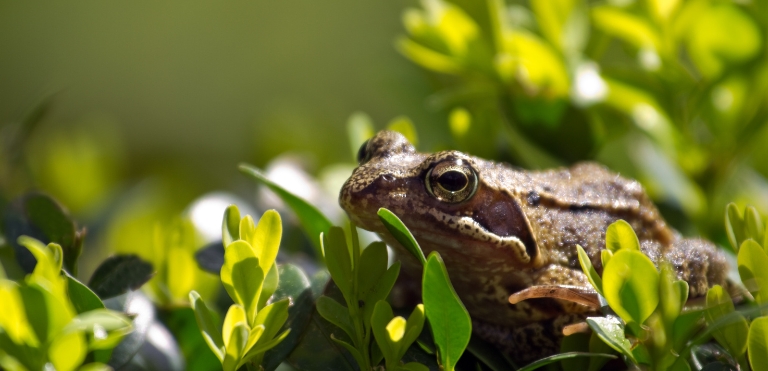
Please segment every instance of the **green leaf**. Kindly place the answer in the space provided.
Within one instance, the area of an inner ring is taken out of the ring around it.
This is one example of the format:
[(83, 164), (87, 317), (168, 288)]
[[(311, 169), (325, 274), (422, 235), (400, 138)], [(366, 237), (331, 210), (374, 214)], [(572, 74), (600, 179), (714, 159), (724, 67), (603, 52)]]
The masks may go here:
[[(667, 332), (671, 332), (674, 320), (679, 316), (686, 301), (688, 293), (688, 284), (684, 281), (675, 281), (676, 274), (669, 263), (662, 263), (661, 268), (661, 272), (659, 278), (659, 307), (661, 311), (661, 315)], [(681, 290), (685, 290), (684, 294)]]
[(95, 309), (105, 308), (104, 304), (98, 296), (86, 286), (70, 275), (66, 274), (68, 282), (68, 295), (77, 313), (83, 313)]
[(538, 360), (517, 370), (520, 371), (531, 371), (552, 363), (558, 362), (567, 359), (579, 357), (600, 357), (604, 358), (613, 359), (618, 358), (614, 355), (584, 352), (570, 352), (568, 353), (563, 353), (554, 355)]
[[(259, 346), (264, 343), (273, 339), (280, 329), (281, 329), (288, 318), (288, 308), (290, 304), (290, 299), (284, 299), (275, 302), (261, 309), (256, 318), (255, 325), (263, 325), (265, 329), (264, 333), (261, 337), (262, 340), (258, 342)], [(251, 348), (255, 344), (250, 344), (250, 338), (249, 343), (246, 348), (246, 351)]]
[(403, 135), (409, 142), (415, 146), (418, 146), (418, 138), (416, 130), (414, 125), (412, 121), (408, 117), (404, 116), (400, 116), (395, 118), (387, 125), (387, 129), (390, 130), (395, 131)]
[[(399, 353), (398, 340), (393, 339), (388, 332), (388, 324), (393, 320), (394, 316), (391, 306), (385, 301), (382, 300), (376, 303), (371, 318), (371, 329), (375, 339), (388, 365), (392, 364), (399, 361), (401, 356)], [(404, 331), (405, 326), (402, 326)]]
[(254, 322), (257, 312), (257, 307), (262, 291), (264, 279), (264, 274), (259, 263), (259, 259), (255, 255), (250, 245), (246, 241), (238, 240), (226, 247), (225, 252), (225, 261), (221, 271), (221, 279), (224, 286), (232, 299), (237, 303), (242, 305), (245, 309), (249, 324)]
[(72, 320), (63, 330), (63, 332), (82, 331), (86, 331), (93, 332), (97, 326), (102, 330), (110, 332), (111, 331), (122, 330), (132, 327), (131, 320), (122, 313), (107, 309), (95, 309), (75, 316)]
[(583, 271), (594, 288), (599, 294), (604, 296), (602, 290), (602, 279), (596, 271), (593, 266), (589, 257), (581, 246), (577, 244), (577, 249), (579, 262)]
[(366, 328), (370, 327), (369, 319), (374, 308), (374, 303), (376, 303), (380, 300), (385, 300), (388, 296), (396, 281), (399, 274), (401, 263), (396, 261), (378, 280), (374, 286), (362, 297), (363, 303), (363, 317)]
[(425, 310), (423, 304), (418, 304), (411, 313), (407, 320), (407, 322), (404, 335), (401, 341), (401, 349), (403, 353), (417, 340), (422, 331), (425, 320)]
[(2, 315), (0, 315), (0, 326), (15, 344), (24, 344), (37, 345), (38, 341), (27, 319), (25, 312), (24, 303), (19, 291), (19, 286), (15, 282), (7, 280), (0, 280), (0, 303), (2, 303)]
[(675, 320), (672, 331), (673, 347), (675, 349), (682, 349), (685, 345), (689, 341), (703, 328), (705, 323), (703, 310), (699, 310), (697, 311), (691, 311), (683, 313)]
[[(590, 334), (585, 332), (581, 333), (576, 333), (563, 337), (560, 346), (559, 353), (562, 354), (572, 352), (588, 352), (590, 343)], [(578, 357), (576, 358), (569, 358), (561, 361), (560, 366), (563, 371), (585, 371), (589, 368), (590, 358)], [(598, 342), (604, 345), (610, 352), (613, 349), (606, 345), (597, 337)]]
[(246, 324), (242, 323), (238, 323), (234, 328), (230, 337), (230, 343), (228, 344), (222, 365), (223, 371), (234, 371), (238, 368), (240, 360), (243, 354), (243, 350), (248, 337), (249, 332)]
[(714, 79), (722, 74), (728, 66), (745, 62), (757, 56), (761, 49), (762, 40), (760, 27), (756, 24), (751, 17), (740, 8), (729, 3), (719, 3), (713, 3), (698, 14), (695, 21), (687, 32), (688, 40), (688, 53), (700, 72), (708, 79)]
[(102, 262), (90, 278), (88, 285), (102, 300), (120, 295), (130, 290), (136, 290), (154, 276), (154, 269), (152, 265), (135, 255), (114, 255)]
[(33, 238), (25, 236), (20, 236), (17, 241), (19, 245), (26, 247), (30, 251), (37, 261), (33, 272), (33, 276), (40, 276), (50, 280), (52, 280), (60, 274), (60, 266), (57, 265), (51, 249), (50, 249), (41, 242)]
[(623, 319), (628, 323), (633, 322), (641, 325), (657, 307), (659, 300), (659, 274), (650, 259), (638, 250), (622, 249), (613, 255), (608, 264), (604, 267), (603, 278), (603, 290), (606, 300), (612, 309)]
[(342, 229), (334, 226), (329, 229), (328, 233), (322, 235), (323, 249), (325, 261), (332, 278), (347, 300), (353, 300), (353, 268), (349, 250), (347, 246), (346, 239)]
[(736, 204), (732, 202), (726, 206), (725, 224), (727, 235), (733, 250), (737, 252), (742, 242), (745, 238), (745, 233), (746, 229), (744, 220)]
[(222, 363), (224, 359), (224, 345), (221, 333), (216, 325), (214, 324), (213, 317), (206, 305), (196, 291), (191, 291), (189, 295), (191, 304), (194, 311), (198, 326), (205, 340), (209, 347)]
[(268, 210), (260, 218), (254, 234), (253, 239), (248, 241), (255, 252), (263, 272), (268, 272), (274, 264), (279, 249), (282, 233), (282, 224), (280, 216), (278, 212), (274, 210)]
[(745, 210), (745, 222), (747, 229), (746, 229), (748, 238), (750, 238), (758, 242), (762, 241), (765, 233), (764, 227), (765, 227), (759, 213), (757, 211), (754, 207), (748, 206)]
[(65, 210), (52, 198), (44, 194), (36, 193), (28, 194), (24, 199), (24, 208), (28, 219), (32, 225), (45, 235), (48, 241), (60, 244), (65, 252), (64, 257), (65, 266), (69, 272), (76, 273), (76, 262), (81, 252), (81, 245), (75, 244), (76, 236), (75, 224)]
[(229, 348), (233, 333), (237, 331), (236, 327), (240, 324), (247, 324), (246, 312), (243, 306), (239, 304), (232, 304), (229, 308), (225, 316), (222, 328), (222, 335), (225, 348)]
[(759, 304), (764, 303), (768, 301), (768, 256), (763, 248), (754, 240), (748, 239), (742, 243), (737, 256), (738, 270), (743, 283)]
[(84, 365), (77, 370), (80, 371), (112, 371), (113, 369), (109, 366), (106, 364), (98, 362), (93, 362), (85, 365)]
[(318, 312), (322, 317), (342, 330), (353, 340), (355, 337), (354, 326), (349, 314), (348, 309), (340, 304), (335, 300), (327, 296), (320, 296), (315, 304)]
[(348, 343), (342, 340), (335, 338), (333, 334), (331, 334), (330, 337), (333, 342), (340, 345), (350, 353), (359, 365), (365, 365), (364, 359), (362, 355), (355, 347)]
[(410, 362), (406, 364), (401, 366), (396, 370), (400, 371), (430, 371), (429, 367), (426, 366), (416, 362)]
[(268, 271), (267, 275), (264, 279), (262, 291), (258, 304), (258, 308), (263, 308), (269, 300), (276, 290), (279, 284), (279, 276), (277, 264), (274, 262), (272, 268)]
[(759, 370), (766, 365), (768, 365), (768, 317), (761, 317), (752, 321), (748, 335), (748, 356), (750, 365), (753, 370)]
[[(360, 257), (360, 267), (357, 271), (358, 275), (358, 291), (361, 297), (365, 297), (366, 293), (376, 285), (380, 278), (387, 271), (388, 254), (386, 244), (380, 241), (377, 241), (370, 244), (362, 253)], [(375, 306), (375, 302), (370, 304)]]
[(235, 205), (229, 205), (224, 212), (224, 216), (222, 222), (222, 238), (223, 246), (225, 247), (236, 240), (240, 239), (239, 229), (240, 221), (240, 213), (238, 207)]
[[(273, 338), (268, 341), (262, 342), (258, 342), (256, 346), (249, 351), (243, 358), (246, 362), (251, 358), (264, 353), (269, 350), (277, 346), (287, 338), (291, 331), (289, 328), (277, 336)], [(262, 336), (263, 340), (268, 337)]]
[(612, 6), (597, 6), (592, 8), (592, 20), (595, 27), (608, 34), (616, 37), (639, 49), (648, 49), (658, 50), (661, 44), (660, 37), (651, 25), (644, 19)]
[(729, 294), (720, 285), (716, 285), (708, 290), (706, 297), (707, 307), (705, 312), (705, 316), (708, 324), (713, 331), (714, 338), (734, 357), (741, 357), (747, 349), (747, 341), (748, 325), (746, 319), (743, 315), (735, 311), (734, 305)]
[(472, 329), (470, 316), (459, 298), (450, 282), (449, 276), (442, 259), (437, 252), (431, 252), (425, 266), (422, 283), (422, 297), (427, 317), (430, 322), (435, 343), (439, 351), (441, 363), (445, 370), (452, 371), (469, 342)]
[(618, 252), (620, 249), (635, 250), (639, 251), (640, 245), (634, 230), (625, 220), (618, 220), (609, 226), (606, 232), (606, 248), (614, 253)]
[(392, 235), (406, 250), (410, 252), (424, 265), (426, 264), (426, 259), (423, 252), (415, 239), (409, 230), (395, 214), (385, 208), (380, 208), (377, 213), (379, 218), (387, 229)]
[(616, 351), (628, 357), (633, 363), (637, 364), (637, 361), (631, 349), (631, 344), (624, 334), (624, 327), (619, 318), (614, 316), (609, 316), (605, 317), (591, 317), (587, 318), (587, 322), (591, 329), (596, 333), (599, 338)]
[(314, 245), (319, 256), (321, 256), (321, 246), (320, 235), (327, 232), (332, 225), (325, 215), (324, 215), (313, 206), (304, 200), (283, 189), (283, 188), (267, 179), (260, 170), (247, 164), (239, 164), (240, 171), (255, 178), (257, 180), (265, 185), (279, 196), (283, 202), (291, 208), (297, 216), (303, 228)]
[(85, 358), (87, 350), (87, 346), (83, 332), (72, 332), (70, 333), (64, 333), (54, 339), (50, 345), (48, 352), (48, 358), (57, 371), (68, 371), (75, 370), (82, 363)]
[(604, 249), (605, 250), (601, 250), (601, 260), (603, 267), (607, 265), (613, 255), (613, 254), (610, 250)]

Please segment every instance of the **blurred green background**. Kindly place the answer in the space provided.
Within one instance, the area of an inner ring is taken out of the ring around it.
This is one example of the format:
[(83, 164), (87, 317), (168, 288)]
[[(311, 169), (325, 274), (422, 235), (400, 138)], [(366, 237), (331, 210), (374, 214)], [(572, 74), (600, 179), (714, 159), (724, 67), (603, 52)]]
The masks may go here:
[[(52, 194), (91, 230), (85, 259), (97, 261), (111, 251), (145, 251), (153, 246), (151, 232), (157, 223), (169, 223), (201, 195), (218, 190), (258, 210), (275, 205), (236, 169), (241, 160), (264, 168), (280, 154), (293, 153), (279, 163), (311, 174), (296, 191), (334, 216), (335, 192), (354, 165), (351, 154), (365, 137), (393, 122), (405, 132), (414, 126), (422, 152), (451, 148), (533, 169), (568, 165), (581, 160), (598, 160), (625, 176), (640, 179), (672, 224), (685, 233), (724, 241), (722, 219), (726, 202), (734, 201), (768, 210), (768, 15), (767, 1), (677, 0), (547, 1), (445, 0), (363, 2), (294, 0), (290, 1), (172, 2), (1, 2), (0, 11), (0, 201), (7, 204), (32, 188)], [(212, 208), (215, 221), (223, 207)]]

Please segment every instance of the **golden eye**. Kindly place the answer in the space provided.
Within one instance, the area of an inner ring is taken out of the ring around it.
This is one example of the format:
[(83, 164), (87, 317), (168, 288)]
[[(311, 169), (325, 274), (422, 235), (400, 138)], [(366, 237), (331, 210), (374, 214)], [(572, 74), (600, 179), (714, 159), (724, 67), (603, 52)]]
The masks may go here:
[(449, 159), (436, 164), (428, 171), (425, 181), (428, 192), (439, 200), (451, 203), (456, 203), (464, 201), (472, 197), (477, 189), (478, 179), (475, 171), (464, 160), (458, 159)]

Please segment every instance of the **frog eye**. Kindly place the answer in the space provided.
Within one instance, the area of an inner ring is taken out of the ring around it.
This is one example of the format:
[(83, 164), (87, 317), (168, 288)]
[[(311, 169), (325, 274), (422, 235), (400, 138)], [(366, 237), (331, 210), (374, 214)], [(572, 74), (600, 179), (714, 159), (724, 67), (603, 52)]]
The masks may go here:
[(357, 153), (357, 159), (358, 165), (361, 165), (370, 160), (371, 155), (369, 151), (367, 150), (367, 146), (370, 140), (366, 140), (360, 147)]
[(439, 162), (429, 170), (426, 176), (426, 188), (431, 195), (442, 201), (452, 203), (456, 203), (464, 201), (472, 197), (477, 189), (478, 180), (475, 171), (464, 161), (460, 159)]

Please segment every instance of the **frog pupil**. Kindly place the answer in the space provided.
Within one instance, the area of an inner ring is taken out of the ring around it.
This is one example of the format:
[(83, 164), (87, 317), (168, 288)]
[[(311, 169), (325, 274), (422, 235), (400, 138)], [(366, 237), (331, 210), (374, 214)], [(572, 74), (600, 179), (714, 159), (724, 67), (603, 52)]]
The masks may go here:
[(467, 186), (469, 179), (468, 181), (467, 175), (460, 171), (456, 170), (447, 171), (439, 176), (438, 181), (441, 187), (448, 191), (453, 192), (457, 192), (463, 190)]

